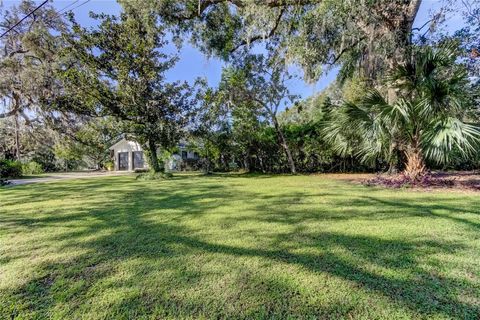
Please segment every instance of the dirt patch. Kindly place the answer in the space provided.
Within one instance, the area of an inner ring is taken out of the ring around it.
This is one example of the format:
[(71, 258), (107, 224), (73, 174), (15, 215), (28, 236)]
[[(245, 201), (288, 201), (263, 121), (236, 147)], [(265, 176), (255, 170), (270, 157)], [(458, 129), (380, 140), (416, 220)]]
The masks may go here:
[(421, 178), (417, 181), (413, 182), (404, 175), (403, 174), (391, 175), (381, 174), (362, 181), (362, 184), (369, 186), (381, 186), (391, 188), (406, 188), (431, 189), (454, 189), (461, 190), (480, 191), (480, 177), (479, 172), (469, 171), (467, 172), (431, 172)]
[(340, 180), (370, 186), (380, 186), (388, 188), (413, 188), (426, 190), (445, 189), (480, 192), (480, 171), (463, 171), (441, 172), (434, 171), (436, 172), (431, 172), (418, 182), (413, 184), (402, 174), (397, 174), (393, 175), (385, 174), (353, 173), (324, 174), (318, 175), (326, 178)]

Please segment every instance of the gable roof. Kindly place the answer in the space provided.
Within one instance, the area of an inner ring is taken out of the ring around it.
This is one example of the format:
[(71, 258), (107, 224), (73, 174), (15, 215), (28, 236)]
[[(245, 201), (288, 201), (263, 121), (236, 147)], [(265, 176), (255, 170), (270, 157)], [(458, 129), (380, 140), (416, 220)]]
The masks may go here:
[[(110, 150), (114, 150), (115, 148), (123, 143), (127, 143), (132, 142), (139, 145), (137, 141), (128, 139), (123, 136), (122, 138), (108, 148)], [(188, 143), (184, 140), (183, 139), (178, 142), (177, 147), (178, 147), (183, 150), (186, 149), (188, 149)]]
[(121, 139), (117, 142), (111, 146), (110, 145), (109, 150), (112, 150), (119, 145), (123, 143), (128, 142), (128, 140), (124, 138)]

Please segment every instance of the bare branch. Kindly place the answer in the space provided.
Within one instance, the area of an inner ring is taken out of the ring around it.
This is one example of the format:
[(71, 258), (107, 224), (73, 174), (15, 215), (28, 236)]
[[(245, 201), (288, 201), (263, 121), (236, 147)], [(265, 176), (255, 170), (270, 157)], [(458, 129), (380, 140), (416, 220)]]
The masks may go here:
[(366, 37), (362, 37), (357, 40), (351, 45), (343, 48), (338, 54), (337, 56), (333, 55), (331, 57), (332, 61), (327, 63), (328, 65), (332, 66), (336, 64), (341, 58), (344, 54), (351, 50), (352, 48), (356, 46), (361, 42), (366, 39)]

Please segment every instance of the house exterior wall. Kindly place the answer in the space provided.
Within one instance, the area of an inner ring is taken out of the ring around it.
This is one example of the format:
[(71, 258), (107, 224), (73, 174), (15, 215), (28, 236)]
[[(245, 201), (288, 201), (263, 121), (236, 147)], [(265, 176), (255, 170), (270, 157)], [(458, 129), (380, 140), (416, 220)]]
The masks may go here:
[[(133, 171), (133, 152), (138, 151), (143, 151), (142, 147), (136, 142), (132, 141), (122, 140), (120, 142), (111, 147), (111, 150), (115, 151), (114, 152), (114, 157), (115, 171), (121, 170), (119, 168), (119, 153), (126, 152), (128, 153), (128, 169), (129, 171)], [(147, 162), (144, 154), (144, 167), (147, 168), (148, 166)]]

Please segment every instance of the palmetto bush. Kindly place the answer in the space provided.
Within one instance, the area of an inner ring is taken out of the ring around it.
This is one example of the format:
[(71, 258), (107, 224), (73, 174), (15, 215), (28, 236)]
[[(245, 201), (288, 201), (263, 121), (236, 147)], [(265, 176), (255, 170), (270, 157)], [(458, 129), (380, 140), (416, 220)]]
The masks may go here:
[(390, 160), (398, 150), (404, 154), (405, 173), (411, 180), (416, 180), (427, 171), (425, 160), (441, 163), (447, 163), (454, 149), (456, 155), (467, 156), (471, 155), (477, 150), (480, 136), (479, 128), (474, 123), (469, 123), (472, 106), (468, 91), (470, 85), (464, 67), (456, 62), (457, 53), (454, 46), (448, 45), (436, 48), (425, 46), (412, 48), (411, 58), (409, 62), (394, 69), (386, 81), (389, 93), (394, 91), (396, 98), (390, 104), (380, 91), (376, 89), (366, 92), (365, 96), (356, 103), (346, 102), (341, 106), (333, 110), (324, 132), (327, 139), (333, 143), (335, 150), (341, 154), (353, 149), (364, 162), (379, 157)]

